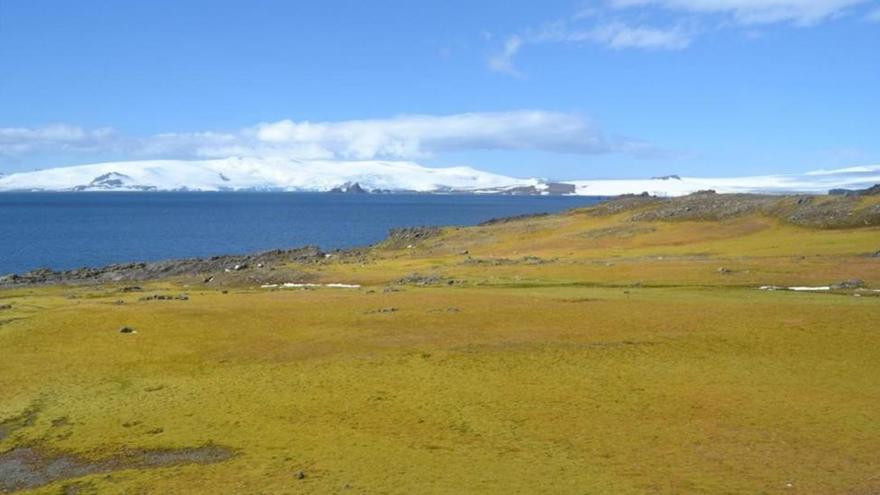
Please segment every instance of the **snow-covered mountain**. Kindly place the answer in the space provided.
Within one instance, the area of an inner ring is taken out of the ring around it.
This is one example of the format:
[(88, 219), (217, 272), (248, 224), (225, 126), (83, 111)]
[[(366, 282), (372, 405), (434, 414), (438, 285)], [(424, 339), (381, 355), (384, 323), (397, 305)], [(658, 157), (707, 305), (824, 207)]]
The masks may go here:
[(84, 191), (127, 190), (150, 190), (169, 191), (182, 190), (205, 191), (246, 190), (327, 191), (356, 184), (368, 191), (380, 190), (430, 192), (450, 190), (466, 190), (535, 185), (536, 180), (521, 180), (485, 172), (466, 167), (428, 168), (411, 162), (399, 161), (309, 161), (275, 158), (229, 158), (217, 160), (187, 161), (168, 160), (111, 162), (13, 174), (0, 179), (0, 191), (21, 190)]
[(864, 189), (880, 182), (880, 165), (814, 172), (798, 175), (775, 175), (729, 178), (705, 178), (670, 176), (647, 179), (603, 179), (548, 182), (540, 179), (520, 179), (486, 172), (467, 167), (431, 168), (407, 161), (308, 161), (279, 158), (229, 158), (214, 160), (190, 161), (166, 160), (111, 162), (12, 174), (0, 177), (0, 191), (223, 191), (250, 190), (366, 192), (387, 191), (499, 193), (504, 194), (568, 194), (606, 196), (643, 192), (663, 196), (677, 196), (711, 188), (720, 193), (735, 192), (781, 193), (785, 192), (824, 193), (831, 189)]
[(702, 190), (714, 190), (719, 193), (826, 193), (832, 189), (864, 189), (880, 183), (880, 165), (874, 165), (833, 170), (821, 170), (798, 175), (779, 175), (749, 176), (729, 178), (705, 178), (672, 176), (642, 180), (576, 180), (567, 182), (576, 185), (576, 194), (606, 196), (644, 192), (660, 196), (679, 196)]

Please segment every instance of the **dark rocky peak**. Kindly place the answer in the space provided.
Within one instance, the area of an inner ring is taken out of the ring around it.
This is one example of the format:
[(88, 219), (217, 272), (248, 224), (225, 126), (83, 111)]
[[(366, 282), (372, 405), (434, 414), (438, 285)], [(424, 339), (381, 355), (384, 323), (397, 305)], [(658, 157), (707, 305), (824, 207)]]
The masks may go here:
[(111, 172), (104, 174), (97, 177), (92, 180), (89, 185), (95, 187), (119, 187), (123, 185), (125, 180), (130, 180), (132, 177), (116, 172)]
[(330, 190), (331, 193), (339, 193), (358, 194), (369, 193), (366, 189), (362, 188), (358, 182), (346, 182), (345, 184), (336, 187)]

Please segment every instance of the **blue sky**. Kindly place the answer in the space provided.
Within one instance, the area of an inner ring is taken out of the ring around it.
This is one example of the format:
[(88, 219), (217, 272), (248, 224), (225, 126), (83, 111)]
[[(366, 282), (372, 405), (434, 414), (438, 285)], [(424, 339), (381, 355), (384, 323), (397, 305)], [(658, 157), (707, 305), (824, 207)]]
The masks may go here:
[(466, 165), (508, 175), (559, 178), (642, 177), (667, 174), (714, 176), (796, 172), (880, 162), (880, 0), (683, 0), (519, 1), (166, 1), (132, 2), (0, 0), (0, 173), (102, 161), (159, 158), (191, 159), (253, 154), (285, 154), (302, 158), (406, 159), (433, 166)]

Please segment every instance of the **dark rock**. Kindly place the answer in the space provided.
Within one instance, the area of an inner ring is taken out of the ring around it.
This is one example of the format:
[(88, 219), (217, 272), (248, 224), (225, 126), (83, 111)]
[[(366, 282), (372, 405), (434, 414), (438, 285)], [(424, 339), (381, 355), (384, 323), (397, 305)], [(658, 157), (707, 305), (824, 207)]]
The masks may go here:
[(363, 314), (392, 313), (397, 312), (399, 308), (393, 307), (384, 307), (386, 308), (382, 308), (375, 310), (367, 311)]
[(410, 246), (422, 241), (438, 236), (442, 233), (442, 229), (438, 227), (430, 227), (425, 226), (421, 227), (395, 228), (390, 230), (388, 238), (380, 244), (381, 246), (394, 249)]
[[(98, 268), (81, 268), (65, 271), (56, 271), (46, 268), (37, 269), (20, 275), (8, 275), (0, 278), (0, 286), (32, 285), (56, 283), (94, 283), (150, 280), (171, 277), (209, 274), (209, 278), (232, 267), (238, 266), (239, 271), (251, 265), (274, 263), (283, 264), (312, 262), (323, 258), (323, 253), (315, 246), (289, 250), (274, 250), (251, 255), (219, 256), (161, 261), (146, 263), (113, 264)], [(137, 286), (132, 286), (129, 290), (122, 288), (124, 292), (142, 290)]]
[(151, 301), (158, 300), (163, 301), (178, 300), (185, 301), (189, 300), (189, 296), (186, 294), (181, 294), (176, 296), (168, 295), (156, 294), (139, 298), (139, 301)]
[(7, 310), (12, 309), (12, 305), (8, 304), (3, 304), (1, 305), (0, 306), (0, 310)]
[(541, 218), (550, 215), (547, 213), (536, 213), (534, 214), (525, 214), (506, 217), (493, 218), (478, 224), (480, 226), (488, 226), (531, 219)]
[(423, 286), (434, 285), (443, 283), (446, 279), (443, 278), (436, 275), (423, 275), (416, 273), (402, 278), (396, 281), (396, 284), (403, 285), (414, 285)]
[(294, 475), (296, 479), (301, 480), (305, 479), (306, 477), (306, 475), (304, 471), (299, 471)]
[(852, 289), (861, 288), (865, 286), (864, 281), (857, 279), (850, 279), (852, 280), (847, 280), (831, 285), (831, 289), (837, 290), (844, 289)]
[(360, 185), (358, 182), (347, 182), (342, 185), (333, 188), (328, 192), (335, 193), (358, 194), (364, 194), (369, 192)]
[(119, 329), (119, 333), (130, 334), (137, 333), (137, 331), (133, 328), (128, 326), (124, 326)]

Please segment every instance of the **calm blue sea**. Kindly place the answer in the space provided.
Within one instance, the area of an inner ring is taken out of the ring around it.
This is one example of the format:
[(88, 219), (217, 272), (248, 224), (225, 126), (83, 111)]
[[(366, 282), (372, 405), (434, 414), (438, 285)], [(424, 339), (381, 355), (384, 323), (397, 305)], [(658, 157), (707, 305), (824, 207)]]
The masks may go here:
[(598, 202), (600, 198), (580, 197), (487, 196), (467, 195), (348, 195), (288, 193), (4, 193), (0, 194), (0, 274), (26, 271), (41, 267), (64, 269), (113, 263), (228, 254), (239, 254), (278, 248), (289, 248), (312, 244), (327, 250), (370, 244), (383, 239), (391, 227), (427, 225), (471, 225), (493, 218), (527, 213), (554, 212)]

